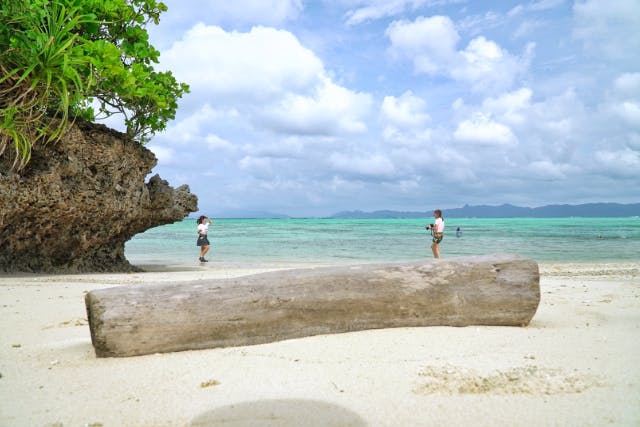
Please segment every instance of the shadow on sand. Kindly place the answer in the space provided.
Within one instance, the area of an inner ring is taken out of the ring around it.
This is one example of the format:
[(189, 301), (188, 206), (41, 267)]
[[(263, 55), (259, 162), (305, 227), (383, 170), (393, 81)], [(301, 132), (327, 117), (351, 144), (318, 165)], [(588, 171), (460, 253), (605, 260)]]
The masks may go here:
[(264, 427), (268, 426), (289, 427), (297, 427), (301, 426), (310, 427), (366, 427), (367, 423), (357, 414), (348, 409), (334, 404), (316, 400), (296, 399), (275, 399), (244, 402), (220, 407), (201, 414), (192, 420), (190, 427), (211, 427), (215, 426), (236, 427)]

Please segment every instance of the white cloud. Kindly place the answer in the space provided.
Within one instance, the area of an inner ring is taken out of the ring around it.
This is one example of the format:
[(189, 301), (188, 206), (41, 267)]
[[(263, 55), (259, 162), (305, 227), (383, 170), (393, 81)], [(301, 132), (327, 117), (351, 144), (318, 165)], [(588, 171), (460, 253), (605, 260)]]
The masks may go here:
[(637, 73), (625, 73), (617, 77), (614, 82), (614, 90), (616, 91), (617, 95), (628, 98), (640, 98), (640, 73), (636, 72)]
[(159, 163), (161, 163), (164, 165), (170, 165), (174, 164), (174, 160), (176, 159), (176, 154), (175, 150), (169, 147), (159, 146), (152, 143), (148, 148), (154, 153)]
[(464, 50), (457, 51), (456, 47), (460, 37), (451, 19), (445, 16), (435, 16), (429, 18), (419, 17), (414, 21), (395, 21), (388, 27), (386, 34), (391, 43), (390, 52), (398, 58), (406, 58), (412, 61), (416, 72), (431, 75), (445, 75), (455, 80), (468, 82), (475, 91), (491, 91), (508, 89), (514, 82), (516, 78), (527, 70), (532, 59), (535, 47), (534, 43), (529, 43), (521, 56), (513, 56), (495, 42), (480, 36), (471, 40)]
[(272, 162), (270, 158), (259, 158), (248, 156), (246, 156), (240, 160), (239, 164), (240, 168), (246, 171), (255, 177), (260, 178), (265, 178), (269, 179), (273, 177), (274, 173)]
[(431, 129), (402, 129), (392, 126), (386, 126), (382, 132), (382, 139), (386, 142), (399, 146), (412, 147), (416, 148), (425, 146), (426, 144), (430, 144), (433, 140), (433, 133)]
[(625, 139), (626, 139), (628, 147), (632, 149), (640, 152), (640, 133), (636, 133), (632, 132), (627, 135)]
[(390, 24), (385, 33), (391, 42), (391, 52), (400, 57), (406, 57), (413, 60), (415, 71), (430, 74), (435, 74), (448, 67), (450, 63), (454, 61), (456, 55), (455, 48), (460, 38), (452, 21), (447, 16), (434, 16), (429, 18), (419, 17), (414, 21), (395, 21)]
[(381, 154), (367, 154), (358, 156), (354, 155), (348, 155), (344, 153), (333, 153), (330, 157), (330, 164), (335, 170), (349, 177), (354, 177), (360, 179), (369, 179), (373, 178), (386, 179), (391, 178), (395, 172), (395, 168), (392, 162), (385, 156)]
[(384, 97), (381, 109), (383, 119), (391, 125), (401, 128), (418, 128), (422, 127), (429, 121), (430, 117), (425, 111), (425, 101), (421, 98), (414, 95), (411, 91), (407, 91), (399, 97), (389, 96)]
[(629, 149), (622, 149), (624, 150), (612, 151), (597, 151), (595, 154), (595, 158), (599, 165), (598, 165), (601, 170), (608, 175), (610, 175), (627, 178), (638, 178), (640, 169), (640, 153)]
[(177, 42), (167, 51), (162, 53), (162, 64), (173, 71), (177, 79), (189, 83), (193, 93), (207, 93), (218, 102), (228, 100), (234, 103), (241, 102), (263, 101), (290, 91), (310, 91), (324, 72), (322, 63), (312, 52), (301, 45), (295, 36), (286, 31), (263, 27), (253, 27), (250, 32), (228, 32), (218, 27), (204, 25), (200, 23), (187, 32), (181, 40)]
[(567, 0), (540, 0), (534, 2), (529, 5), (530, 9), (536, 11), (542, 11), (552, 9), (560, 6), (564, 4)]
[(616, 119), (624, 125), (636, 130), (640, 129), (640, 73), (623, 73), (613, 80), (612, 89), (607, 92), (607, 100), (601, 104), (601, 110), (607, 117)]
[(269, 109), (258, 113), (260, 122), (266, 127), (277, 132), (307, 135), (333, 135), (347, 133), (363, 133), (367, 127), (363, 119), (370, 110), (372, 100), (370, 94), (356, 93), (333, 83), (328, 78), (324, 78), (312, 96), (289, 93)]
[(576, 171), (578, 169), (568, 164), (561, 164), (548, 160), (542, 160), (538, 161), (534, 161), (526, 167), (526, 170), (528, 178), (538, 180), (565, 180), (569, 174)]
[(382, 17), (395, 15), (402, 12), (408, 3), (422, 3), (425, 1), (415, 0), (386, 0), (384, 1), (368, 2), (372, 4), (349, 11), (346, 15), (347, 19), (346, 21), (347, 25), (356, 25), (371, 20), (382, 18)]
[(230, 142), (214, 134), (206, 134), (205, 141), (210, 150), (228, 150), (230, 151), (235, 149), (235, 146)]
[(171, 122), (165, 132), (160, 135), (160, 139), (164, 141), (169, 141), (173, 144), (181, 144), (201, 141), (209, 125), (218, 120), (231, 118), (237, 116), (237, 111), (233, 110), (229, 110), (225, 111), (213, 109), (209, 104), (205, 104), (191, 115), (177, 121)]
[(476, 35), (488, 29), (500, 26), (504, 21), (501, 15), (492, 11), (489, 11), (484, 14), (468, 16), (458, 22), (457, 27), (464, 32), (472, 35)]
[(460, 3), (462, 0), (362, 0), (346, 1), (357, 8), (348, 11), (345, 15), (347, 25), (356, 25), (365, 22), (375, 20), (386, 17), (398, 15), (408, 10), (417, 10), (423, 7), (440, 6), (452, 3)]
[(177, 78), (190, 84), (192, 93), (185, 98), (185, 103), (199, 104), (210, 99), (218, 105), (231, 106), (248, 121), (263, 129), (288, 134), (313, 135), (332, 135), (346, 133), (358, 133), (366, 130), (364, 119), (369, 112), (372, 102), (370, 94), (355, 92), (337, 84), (330, 78), (321, 61), (312, 51), (304, 47), (294, 35), (287, 31), (263, 27), (254, 27), (248, 32), (228, 32), (218, 27), (197, 24), (190, 30), (163, 55), (163, 64), (172, 69)]
[(545, 22), (538, 20), (527, 20), (521, 23), (520, 23), (518, 27), (513, 34), (513, 37), (517, 39), (522, 38), (528, 37), (536, 30), (545, 26)]
[(635, 128), (640, 129), (640, 102), (629, 101), (625, 101), (618, 104), (613, 107), (613, 111), (620, 117), (630, 125)]
[(404, 146), (419, 146), (431, 141), (431, 130), (425, 127), (430, 118), (429, 114), (425, 110), (425, 101), (421, 98), (415, 95), (411, 91), (407, 91), (399, 97), (389, 96), (384, 97), (381, 108), (381, 119), (384, 126), (382, 137), (384, 141), (397, 145)]
[(278, 25), (298, 17), (303, 10), (303, 0), (236, 0), (232, 1), (224, 0), (199, 0), (197, 5), (190, 1), (178, 0), (163, 0), (167, 6), (173, 21), (186, 20), (197, 20), (211, 24), (220, 24), (224, 23), (256, 25)]
[(517, 139), (509, 127), (492, 120), (489, 116), (481, 113), (477, 113), (470, 119), (460, 122), (454, 133), (454, 138), (459, 141), (475, 143), (483, 145), (511, 145), (517, 142)]
[(573, 6), (575, 25), (573, 32), (574, 37), (583, 42), (585, 48), (593, 55), (604, 55), (615, 58), (633, 58), (637, 60), (640, 53), (640, 8), (640, 3), (636, 0), (577, 0)]
[[(170, 10), (155, 34), (162, 36), (162, 65), (193, 90), (181, 100), (177, 118), (148, 144), (160, 159), (156, 172), (177, 186), (187, 180), (203, 209), (234, 207), (302, 215), (323, 215), (346, 209), (420, 209), (434, 197), (446, 206), (483, 203), (576, 203), (590, 201), (629, 201), (638, 178), (640, 142), (640, 79), (638, 49), (630, 49), (638, 33), (623, 8), (631, 2), (531, 0), (512, 8), (465, 0), (463, 6), (444, 0), (338, 0), (305, 1), (183, 2), (168, 0)], [(626, 49), (624, 55), (613, 58), (606, 49)], [(534, 181), (555, 181), (551, 187)]]
[(532, 132), (544, 139), (551, 141), (563, 141), (575, 137), (574, 133), (582, 131), (588, 125), (587, 120), (588, 114), (585, 110), (585, 106), (573, 88), (568, 88), (562, 93), (556, 96), (550, 97), (536, 103), (533, 103), (528, 113), (528, 125), (525, 129), (526, 132)]
[(528, 44), (522, 56), (518, 57), (511, 55), (494, 42), (481, 36), (472, 40), (460, 55), (463, 60), (454, 66), (449, 72), (453, 78), (471, 83), (476, 90), (487, 90), (491, 91), (507, 89), (512, 86), (517, 76), (525, 72), (529, 65), (533, 55), (534, 45)]
[(499, 116), (504, 121), (510, 124), (522, 124), (527, 120), (531, 106), (532, 90), (529, 88), (521, 88), (515, 91), (503, 94), (495, 98), (490, 97), (483, 101), (483, 109), (491, 112)]
[(218, 19), (243, 22), (254, 24), (276, 25), (291, 19), (295, 19), (303, 9), (303, 5), (302, 0), (236, 0), (232, 1), (224, 0), (213, 1), (209, 0), (207, 5), (212, 6), (212, 11)]

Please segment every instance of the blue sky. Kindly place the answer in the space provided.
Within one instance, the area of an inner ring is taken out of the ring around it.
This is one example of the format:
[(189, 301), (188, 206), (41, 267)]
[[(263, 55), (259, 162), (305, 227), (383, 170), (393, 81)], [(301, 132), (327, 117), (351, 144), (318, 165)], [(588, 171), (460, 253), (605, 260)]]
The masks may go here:
[(322, 216), (346, 209), (427, 211), (471, 204), (514, 204), (528, 207), (559, 203), (640, 202), (640, 4), (639, 0), (521, 1), (409, 0), (243, 0), (197, 1), (169, 0), (159, 26), (149, 27), (152, 44), (161, 51), (160, 69), (171, 69), (178, 80), (189, 83), (192, 92), (182, 99), (176, 119), (147, 145), (159, 158), (155, 171), (175, 187), (186, 183), (199, 198), (200, 211), (212, 215), (243, 211), (268, 211), (297, 216)]

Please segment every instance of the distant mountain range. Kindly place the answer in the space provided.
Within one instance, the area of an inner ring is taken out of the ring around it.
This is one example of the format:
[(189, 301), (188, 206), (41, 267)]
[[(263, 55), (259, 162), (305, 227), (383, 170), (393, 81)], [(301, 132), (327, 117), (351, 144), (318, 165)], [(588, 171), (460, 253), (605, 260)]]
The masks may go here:
[[(506, 204), (495, 206), (482, 205), (476, 206), (465, 205), (463, 208), (443, 209), (443, 217), (448, 218), (490, 218), (535, 217), (539, 218), (560, 217), (623, 217), (640, 216), (640, 203), (630, 204), (608, 203), (591, 203), (576, 205), (548, 205), (534, 208), (522, 207)], [(361, 219), (370, 218), (429, 218), (433, 216), (433, 212), (408, 212), (385, 210), (371, 212), (355, 211), (345, 211), (334, 214), (330, 218), (357, 218)]]

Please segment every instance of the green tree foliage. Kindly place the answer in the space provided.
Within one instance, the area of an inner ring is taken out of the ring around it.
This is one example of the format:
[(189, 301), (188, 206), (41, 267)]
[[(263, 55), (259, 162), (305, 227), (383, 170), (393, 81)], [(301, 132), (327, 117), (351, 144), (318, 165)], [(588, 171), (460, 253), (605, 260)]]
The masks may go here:
[(178, 99), (188, 91), (188, 85), (177, 82), (171, 73), (154, 71), (153, 65), (158, 63), (159, 53), (149, 42), (146, 27), (149, 23), (158, 24), (160, 13), (166, 10), (166, 6), (154, 0), (13, 0), (0, 3), (0, 155), (11, 145), (15, 150), (14, 168), (20, 169), (28, 163), (33, 144), (50, 142), (60, 138), (75, 117), (94, 120), (117, 114), (123, 114), (128, 137), (141, 143), (147, 142), (155, 133), (164, 129), (167, 122), (175, 117)]

